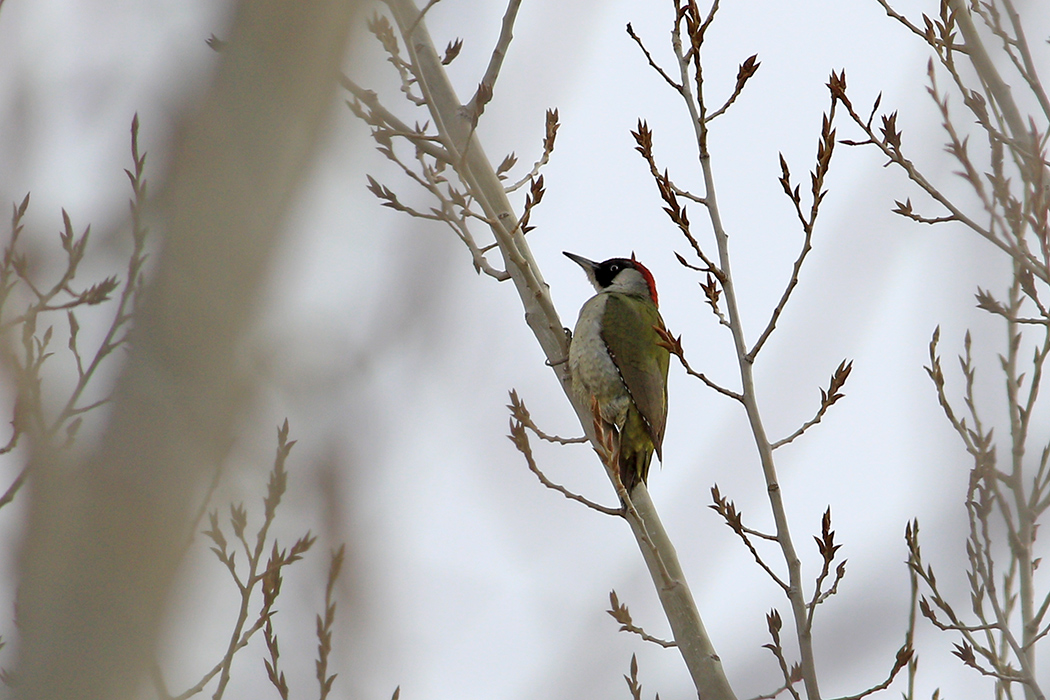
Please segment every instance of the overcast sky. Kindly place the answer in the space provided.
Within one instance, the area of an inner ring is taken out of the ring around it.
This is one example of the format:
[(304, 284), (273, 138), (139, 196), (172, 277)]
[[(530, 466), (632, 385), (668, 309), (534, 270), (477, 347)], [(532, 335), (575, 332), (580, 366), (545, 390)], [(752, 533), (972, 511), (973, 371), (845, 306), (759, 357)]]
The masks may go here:
[[(311, 557), (289, 576), (279, 617), (293, 696), (312, 695), (313, 613), (320, 609), (326, 548), (349, 543), (335, 643), (336, 697), (386, 699), (399, 684), (404, 698), (627, 698), (622, 676), (637, 651), (646, 697), (692, 697), (691, 684), (680, 656), (627, 636), (604, 611), (612, 588), (649, 633), (670, 636), (627, 524), (581, 508), (539, 485), (507, 438), (507, 390), (516, 388), (542, 427), (567, 436), (581, 431), (527, 326), (514, 288), (474, 274), (467, 251), (443, 227), (385, 209), (365, 190), (366, 172), (419, 205), (427, 200), (369, 142), (367, 129), (338, 103), (318, 161), (291, 218), (258, 326), (253, 361), (266, 380), (234, 461), (216, 504), (244, 500), (257, 518), (276, 427), (287, 415), (297, 445), (289, 461), (291, 488), (280, 531), (286, 541), (309, 528), (323, 537)], [(982, 396), (997, 397), (1001, 327), (973, 307), (976, 287), (1001, 286), (1007, 267), (990, 246), (959, 229), (920, 227), (890, 214), (895, 198), (926, 202), (871, 150), (838, 146), (826, 184), (828, 194), (797, 292), (756, 366), (757, 392), (772, 439), (789, 434), (818, 409), (820, 390), (843, 358), (855, 362), (844, 398), (810, 434), (777, 452), (782, 487), (808, 583), (821, 564), (811, 540), (828, 505), (849, 570), (838, 594), (819, 609), (814, 637), (825, 696), (850, 695), (881, 681), (904, 637), (909, 592), (902, 531), (910, 518), (920, 517), (926, 554), (966, 610), (963, 498), (969, 465), (923, 370), (933, 329), (939, 324), (950, 388), (961, 386), (954, 360), (967, 327), (976, 332)], [(630, 21), (658, 60), (669, 63), (670, 2), (524, 0), (504, 69), (477, 133), (491, 159), (516, 151), (520, 177), (540, 153), (545, 109), (559, 108), (561, 128), (528, 240), (567, 327), (592, 290), (564, 249), (598, 260), (635, 253), (656, 275), (664, 321), (683, 341), (692, 365), (733, 389), (738, 387), (730, 338), (706, 307), (695, 276), (674, 260), (687, 246), (665, 213), (629, 132), (641, 117), (653, 128), (656, 158), (678, 184), (700, 192), (699, 170), (686, 112), (623, 30)], [(39, 246), (54, 245), (64, 206), (78, 230), (91, 223), (100, 267), (118, 258), (127, 204), (128, 126), (138, 111), (153, 184), (159, 190), (171, 131), (204, 86), (216, 60), (204, 39), (226, 30), (226, 3), (200, 0), (6, 0), (0, 13), (0, 204), (33, 193), (26, 233)], [(719, 105), (732, 88), (738, 64), (755, 52), (763, 64), (735, 106), (712, 126), (711, 153), (747, 333), (755, 339), (788, 279), (802, 236), (789, 201), (780, 190), (778, 151), (807, 190), (831, 70), (846, 69), (851, 100), (863, 112), (882, 91), (882, 110), (900, 110), (905, 146), (932, 177), (957, 192), (924, 84), (927, 55), (917, 38), (886, 17), (874, 0), (724, 0), (703, 52), (710, 100)], [(738, 504), (751, 528), (768, 529), (771, 521), (756, 453), (741, 408), (690, 379), (673, 363), (663, 467), (653, 467), (649, 488), (680, 555), (702, 615), (739, 698), (751, 697), (778, 687), (779, 670), (767, 649), (765, 614), (775, 606), (788, 618), (788, 603), (708, 506), (713, 483)], [(172, 690), (191, 684), (219, 658), (233, 615), (232, 585), (202, 544), (190, 560), (174, 610), (165, 670)], [(427, 15), (434, 42), (465, 41), (449, 72), (465, 100), (481, 78), (505, 8), (499, 3), (444, 0)], [(953, 697), (986, 696), (991, 684), (950, 657), (950, 638), (921, 626), (920, 698), (939, 686)], [(590, 448), (536, 448), (541, 465), (554, 480), (609, 505), (616, 500)], [(427, 116), (397, 102), (397, 76), (362, 30), (346, 71), (412, 123)], [(258, 697), (265, 680), (259, 647), (234, 664), (235, 693)], [(1037, 61), (1047, 66), (1046, 10), (1027, 7)], [(8, 582), (21, 511), (0, 513)], [(689, 214), (701, 242), (713, 248), (703, 212), (694, 205)], [(915, 18), (937, 3), (901, 0), (896, 7)], [(841, 118), (839, 138), (859, 137)], [(5, 480), (20, 467), (0, 461)]]

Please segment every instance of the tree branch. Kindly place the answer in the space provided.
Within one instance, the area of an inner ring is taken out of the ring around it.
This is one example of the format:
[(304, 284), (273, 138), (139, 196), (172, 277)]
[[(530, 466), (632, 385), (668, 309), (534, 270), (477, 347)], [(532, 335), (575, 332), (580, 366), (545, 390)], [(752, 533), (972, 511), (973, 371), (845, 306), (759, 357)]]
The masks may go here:
[[(582, 405), (571, 389), (571, 378), (566, 362), (568, 342), (548, 291), (507, 198), (503, 185), (476, 138), (471, 115), (464, 114), (427, 30), (411, 0), (390, 0), (389, 5), (403, 34), (419, 84), (445, 148), (452, 156), (454, 166), (493, 225), (493, 233), (526, 312), (526, 318), (591, 440), (597, 446), (590, 407)], [(698, 690), (705, 700), (731, 700), (734, 696), (702, 623), (678, 562), (676, 553), (661, 524), (644, 485), (640, 484), (630, 494), (626, 516), (651, 573), (681, 652)]]

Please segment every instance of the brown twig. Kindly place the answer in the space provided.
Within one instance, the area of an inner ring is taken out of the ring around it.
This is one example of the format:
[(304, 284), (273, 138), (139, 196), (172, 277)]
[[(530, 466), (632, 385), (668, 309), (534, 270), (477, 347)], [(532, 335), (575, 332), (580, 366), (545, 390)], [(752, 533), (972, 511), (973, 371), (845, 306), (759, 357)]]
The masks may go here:
[(743, 396), (712, 381), (702, 373), (695, 371), (690, 365), (684, 354), (684, 349), (681, 342), (681, 336), (676, 337), (663, 327), (655, 329), (662, 339), (661, 346), (667, 348), (669, 352), (677, 357), (688, 374), (700, 380), (706, 385), (721, 394), (739, 402), (743, 402)]
[(533, 432), (536, 436), (545, 441), (562, 445), (575, 444), (582, 444), (589, 441), (586, 436), (575, 438), (564, 438), (546, 433), (535, 424), (528, 409), (513, 388), (509, 393), (511, 403), (506, 406), (511, 412), (512, 418)]
[(889, 687), (900, 671), (910, 663), (914, 654), (912, 647), (908, 644), (904, 644), (898, 651), (895, 657), (894, 663), (889, 673), (884, 681), (855, 695), (835, 699), (837, 700), (859, 700)]
[(821, 389), (821, 401), (817, 412), (814, 417), (805, 423), (790, 435), (771, 444), (771, 448), (775, 450), (793, 441), (802, 435), (809, 429), (820, 422), (828, 409), (845, 395), (838, 391), (843, 387), (852, 369), (852, 363), (843, 360), (833, 374), (827, 391)]
[(823, 563), (822, 568), (816, 579), (813, 594), (808, 606), (809, 612), (807, 620), (807, 627), (812, 628), (813, 620), (817, 606), (836, 593), (839, 585), (845, 574), (846, 560), (841, 561), (835, 569), (835, 574), (830, 587), (825, 590), (823, 586), (830, 573), (838, 551), (842, 545), (835, 545), (834, 538), (835, 533), (831, 528), (831, 510), (828, 506), (822, 519), (821, 537), (813, 537), (817, 544)]
[(742, 93), (743, 89), (747, 82), (757, 71), (761, 64), (757, 59), (757, 53), (746, 59), (739, 67), (733, 92), (722, 106), (717, 109), (706, 116), (706, 120), (710, 122), (720, 115), (724, 114)]
[(537, 477), (544, 486), (560, 493), (568, 499), (573, 500), (601, 513), (612, 516), (623, 517), (624, 513), (622, 508), (612, 508), (604, 506), (572, 492), (560, 485), (549, 480), (538, 467), (535, 461), (524, 424), (512, 417), (510, 421), (510, 433), (508, 437), (525, 458), (529, 468)]
[(801, 671), (809, 700), (819, 700), (820, 695), (813, 652), (811, 633), (806, 624), (807, 613), (806, 602), (802, 593), (801, 562), (795, 551), (776, 471), (771, 445), (766, 434), (756, 397), (753, 364), (748, 358), (748, 351), (731, 271), (728, 235), (723, 225), (717, 201), (714, 176), (708, 144), (708, 111), (703, 90), (703, 78), (700, 49), (717, 8), (716, 1), (706, 17), (702, 17), (694, 0), (676, 0), (676, 20), (672, 33), (672, 47), (678, 64), (680, 76), (680, 94), (690, 115), (703, 178), (705, 207), (713, 231), (718, 254), (718, 266), (712, 271), (725, 297), (726, 316), (732, 335), (740, 373), (743, 402), (760, 459), (776, 530), (776, 535), (788, 573), (788, 582), (781, 581), (754, 551), (757, 562), (782, 586), (790, 601), (801, 658)]
[(711, 490), (713, 504), (707, 506), (721, 515), (727, 526), (735, 532), (752, 555), (755, 561), (780, 588), (787, 592), (790, 586), (780, 578), (763, 559), (750, 539), (751, 534), (773, 542), (778, 541), (776, 536), (763, 533), (745, 527), (742, 522), (742, 513), (736, 509), (734, 503), (721, 495), (718, 486), (714, 485)]
[(642, 687), (638, 679), (638, 667), (636, 655), (632, 654), (630, 669), (630, 675), (623, 675), (632, 696), (632, 700), (642, 700)]
[(327, 582), (325, 591), (324, 616), (318, 615), (316, 619), (316, 632), (318, 640), (318, 657), (316, 663), (316, 677), (318, 681), (320, 690), (320, 700), (326, 699), (338, 674), (328, 675), (328, 665), (332, 647), (332, 636), (336, 610), (336, 604), (333, 598), (334, 588), (340, 574), (345, 552), (345, 545), (342, 545), (331, 553)]
[(641, 39), (634, 31), (631, 23), (626, 24), (626, 30), (631, 39), (635, 41), (645, 56), (651, 68), (667, 82), (667, 84), (680, 93), (682, 88), (680, 84), (674, 81), (653, 58)]
[[(287, 697), (287, 686), (277, 666), (279, 646), (271, 620), (282, 583), (282, 569), (300, 560), (316, 540), (308, 533), (297, 540), (289, 550), (280, 550), (277, 541), (273, 539), (271, 555), (264, 564), (263, 558), (269, 539), (269, 531), (287, 486), (287, 474), (283, 466), (295, 442), (288, 439), (288, 424), (286, 420), (278, 430), (278, 446), (264, 501), (264, 519), (255, 536), (255, 542), (250, 544), (247, 536), (248, 516), (243, 506), (231, 506), (230, 525), (234, 537), (245, 552), (247, 570), (242, 576), (235, 562), (235, 554), (231, 549), (214, 510), (209, 514), (210, 526), (203, 534), (213, 542), (212, 551), (229, 572), (240, 594), (239, 610), (227, 647), (220, 661), (195, 684), (171, 700), (185, 700), (201, 692), (218, 675), (218, 682), (212, 700), (220, 700), (228, 686), (233, 658), (262, 629), (271, 659), (265, 662), (271, 682)], [(253, 624), (248, 625), (249, 609), (257, 591), (261, 591), (263, 602)]]
[(798, 218), (803, 229), (803, 245), (793, 265), (789, 281), (765, 328), (746, 356), (748, 360), (753, 363), (759, 352), (772, 333), (792, 294), (799, 281), (801, 269), (812, 247), (812, 236), (821, 203), (826, 195), (823, 185), (829, 168), (834, 150), (836, 132), (832, 127), (836, 114), (834, 99), (828, 114), (823, 116), (821, 136), (818, 145), (815, 168), (811, 173), (811, 205), (808, 213), (803, 212), (801, 196), (799, 186), (791, 187), (790, 173), (786, 160), (780, 155), (782, 174), (780, 181), (785, 192), (793, 204)]
[(610, 609), (606, 612), (622, 625), (619, 631), (624, 631), (638, 635), (645, 641), (654, 643), (664, 648), (672, 648), (678, 646), (675, 642), (661, 639), (653, 636), (645, 632), (644, 629), (634, 625), (628, 609), (626, 605), (620, 603), (615, 590), (610, 592)]
[(782, 619), (778, 610), (772, 609), (767, 615), (767, 628), (773, 641), (762, 646), (774, 654), (785, 682), (781, 689), (774, 693), (773, 697), (783, 690), (788, 690), (795, 700), (800, 700), (800, 696), (793, 686), (802, 680), (801, 667), (796, 664), (789, 667), (785, 658), (781, 642), (780, 633), (782, 626)]

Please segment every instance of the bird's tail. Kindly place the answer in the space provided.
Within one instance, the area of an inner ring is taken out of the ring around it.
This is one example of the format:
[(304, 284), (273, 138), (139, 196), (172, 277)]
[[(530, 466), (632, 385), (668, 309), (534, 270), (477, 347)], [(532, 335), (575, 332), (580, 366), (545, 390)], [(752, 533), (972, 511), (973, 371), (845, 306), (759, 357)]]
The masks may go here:
[(621, 480), (629, 494), (639, 482), (646, 483), (649, 469), (654, 450), (652, 439), (641, 415), (636, 411), (629, 411), (623, 428), (620, 433), (618, 464)]

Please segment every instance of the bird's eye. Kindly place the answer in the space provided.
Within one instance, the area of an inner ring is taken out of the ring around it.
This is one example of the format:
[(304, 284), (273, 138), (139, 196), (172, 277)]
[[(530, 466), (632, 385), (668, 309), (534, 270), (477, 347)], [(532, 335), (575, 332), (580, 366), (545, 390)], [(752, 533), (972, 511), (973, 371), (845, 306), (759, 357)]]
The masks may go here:
[(620, 266), (617, 264), (613, 264), (610, 268), (610, 272), (616, 273), (620, 271)]

